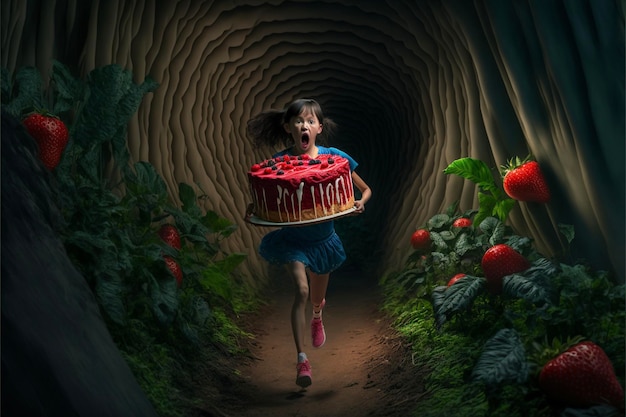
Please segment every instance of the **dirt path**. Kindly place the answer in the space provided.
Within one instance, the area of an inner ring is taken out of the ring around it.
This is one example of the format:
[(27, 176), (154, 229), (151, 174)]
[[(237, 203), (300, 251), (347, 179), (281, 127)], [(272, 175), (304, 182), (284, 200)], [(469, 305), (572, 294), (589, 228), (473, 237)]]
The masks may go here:
[(421, 378), (412, 363), (410, 349), (393, 331), (387, 319), (379, 311), (380, 296), (375, 282), (353, 269), (339, 271), (331, 276), (324, 313), (324, 320), (327, 337), (326, 345), (319, 349), (311, 348), (309, 340), (306, 352), (312, 365), (313, 384), (306, 389), (300, 389), (295, 383), (296, 354), (290, 327), (290, 309), (293, 297), (289, 278), (280, 278), (272, 286), (271, 303), (259, 318), (254, 332), (257, 337), (251, 349), (256, 359), (238, 369), (245, 381), (244, 391), (249, 393), (251, 400), (237, 408), (237, 417), (328, 417), (405, 416), (423, 392)]

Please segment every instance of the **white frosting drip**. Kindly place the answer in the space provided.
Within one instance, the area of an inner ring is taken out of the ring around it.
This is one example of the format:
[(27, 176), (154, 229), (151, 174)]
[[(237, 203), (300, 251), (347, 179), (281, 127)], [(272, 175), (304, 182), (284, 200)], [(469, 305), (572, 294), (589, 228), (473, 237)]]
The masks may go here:
[(263, 202), (265, 213), (268, 213), (269, 211), (267, 203), (266, 194), (265, 189), (263, 189)]
[(314, 214), (316, 218), (317, 216), (317, 208), (315, 196), (315, 187), (313, 186), (310, 187), (311, 192), (312, 200), (314, 210)]
[[(333, 188), (334, 190), (333, 184), (329, 183), (326, 187), (326, 194), (327, 200), (329, 204), (329, 208), (332, 210), (333, 209), (334, 199), (334, 195)], [(330, 215), (335, 213), (331, 211)]]
[(277, 187), (278, 191), (277, 204), (279, 216), (281, 222), (283, 221), (282, 216), (282, 214), (280, 210), (280, 205), (283, 193), (283, 189), (279, 184)]
[(321, 203), (324, 215), (327, 215), (328, 213), (326, 206), (324, 203), (324, 194), (323, 185), (321, 184), (319, 184), (320, 193)]
[[(344, 184), (344, 178), (342, 177), (338, 177), (335, 182), (335, 186), (336, 200), (341, 204), (345, 204), (346, 201), (343, 199), (341, 199), (339, 183)], [(343, 187), (344, 193), (344, 197), (345, 195), (345, 184)]]
[(355, 197), (354, 196), (354, 192), (352, 179), (350, 173), (347, 174), (348, 179), (347, 181), (349, 189), (349, 194), (350, 192), (349, 198)]
[[(294, 194), (292, 194), (290, 200), (291, 198), (291, 207), (293, 215), (294, 220), (296, 220), (296, 210), (294, 197), (296, 197), (296, 195)], [(298, 218), (298, 220), (301, 220), (301, 218)]]
[(289, 198), (289, 193), (287, 189), (284, 189), (283, 194), (283, 199), (282, 199), (286, 217), (286, 221), (288, 222), (290, 221), (289, 214), (288, 206)]
[(303, 194), (304, 182), (301, 182), (296, 192), (298, 200), (298, 214), (299, 214), (298, 218), (301, 222), (302, 218), (302, 200)]

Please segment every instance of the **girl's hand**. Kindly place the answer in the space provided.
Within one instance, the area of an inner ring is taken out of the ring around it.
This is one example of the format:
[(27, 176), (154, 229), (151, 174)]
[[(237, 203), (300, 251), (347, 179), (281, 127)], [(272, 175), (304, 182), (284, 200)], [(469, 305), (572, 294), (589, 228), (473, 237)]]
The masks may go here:
[(370, 188), (356, 172), (352, 172), (352, 177), (354, 184), (361, 192), (361, 199), (355, 201), (355, 206), (356, 210), (353, 212), (356, 214), (362, 214), (365, 210), (365, 205), (367, 201), (371, 198), (372, 193)]
[(246, 210), (244, 220), (248, 220), (254, 213), (254, 205), (255, 204), (251, 203), (247, 206)]
[(363, 200), (359, 200), (355, 201), (355, 209), (354, 213), (359, 214), (364, 212), (365, 210), (365, 204), (361, 201)]

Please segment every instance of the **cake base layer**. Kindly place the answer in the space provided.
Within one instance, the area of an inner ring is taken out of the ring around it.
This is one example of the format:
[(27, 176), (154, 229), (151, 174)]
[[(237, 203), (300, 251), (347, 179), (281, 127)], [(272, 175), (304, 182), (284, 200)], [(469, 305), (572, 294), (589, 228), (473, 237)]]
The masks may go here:
[(265, 212), (263, 218), (268, 221), (276, 223), (295, 222), (320, 219), (322, 218), (341, 213), (354, 207), (354, 199), (346, 204), (334, 204), (329, 207), (322, 208), (321, 206), (318, 206), (314, 209), (303, 210), (302, 213), (291, 213), (283, 211), (271, 211)]

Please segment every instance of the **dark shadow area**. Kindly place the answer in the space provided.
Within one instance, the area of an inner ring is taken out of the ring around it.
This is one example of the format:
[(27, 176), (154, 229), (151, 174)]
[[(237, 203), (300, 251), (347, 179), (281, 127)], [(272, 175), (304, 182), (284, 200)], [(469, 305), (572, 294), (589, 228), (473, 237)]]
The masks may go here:
[(1, 266), (2, 338), (1, 342), (2, 370), (2, 415), (7, 417), (50, 416), (156, 416), (156, 412), (137, 383), (127, 364), (115, 345), (101, 317), (97, 303), (83, 276), (73, 266), (54, 228), (62, 220), (52, 194), (54, 185), (50, 175), (36, 157), (36, 145), (34, 140), (26, 134), (20, 123), (3, 111), (1, 140), (2, 170), (2, 251)]

